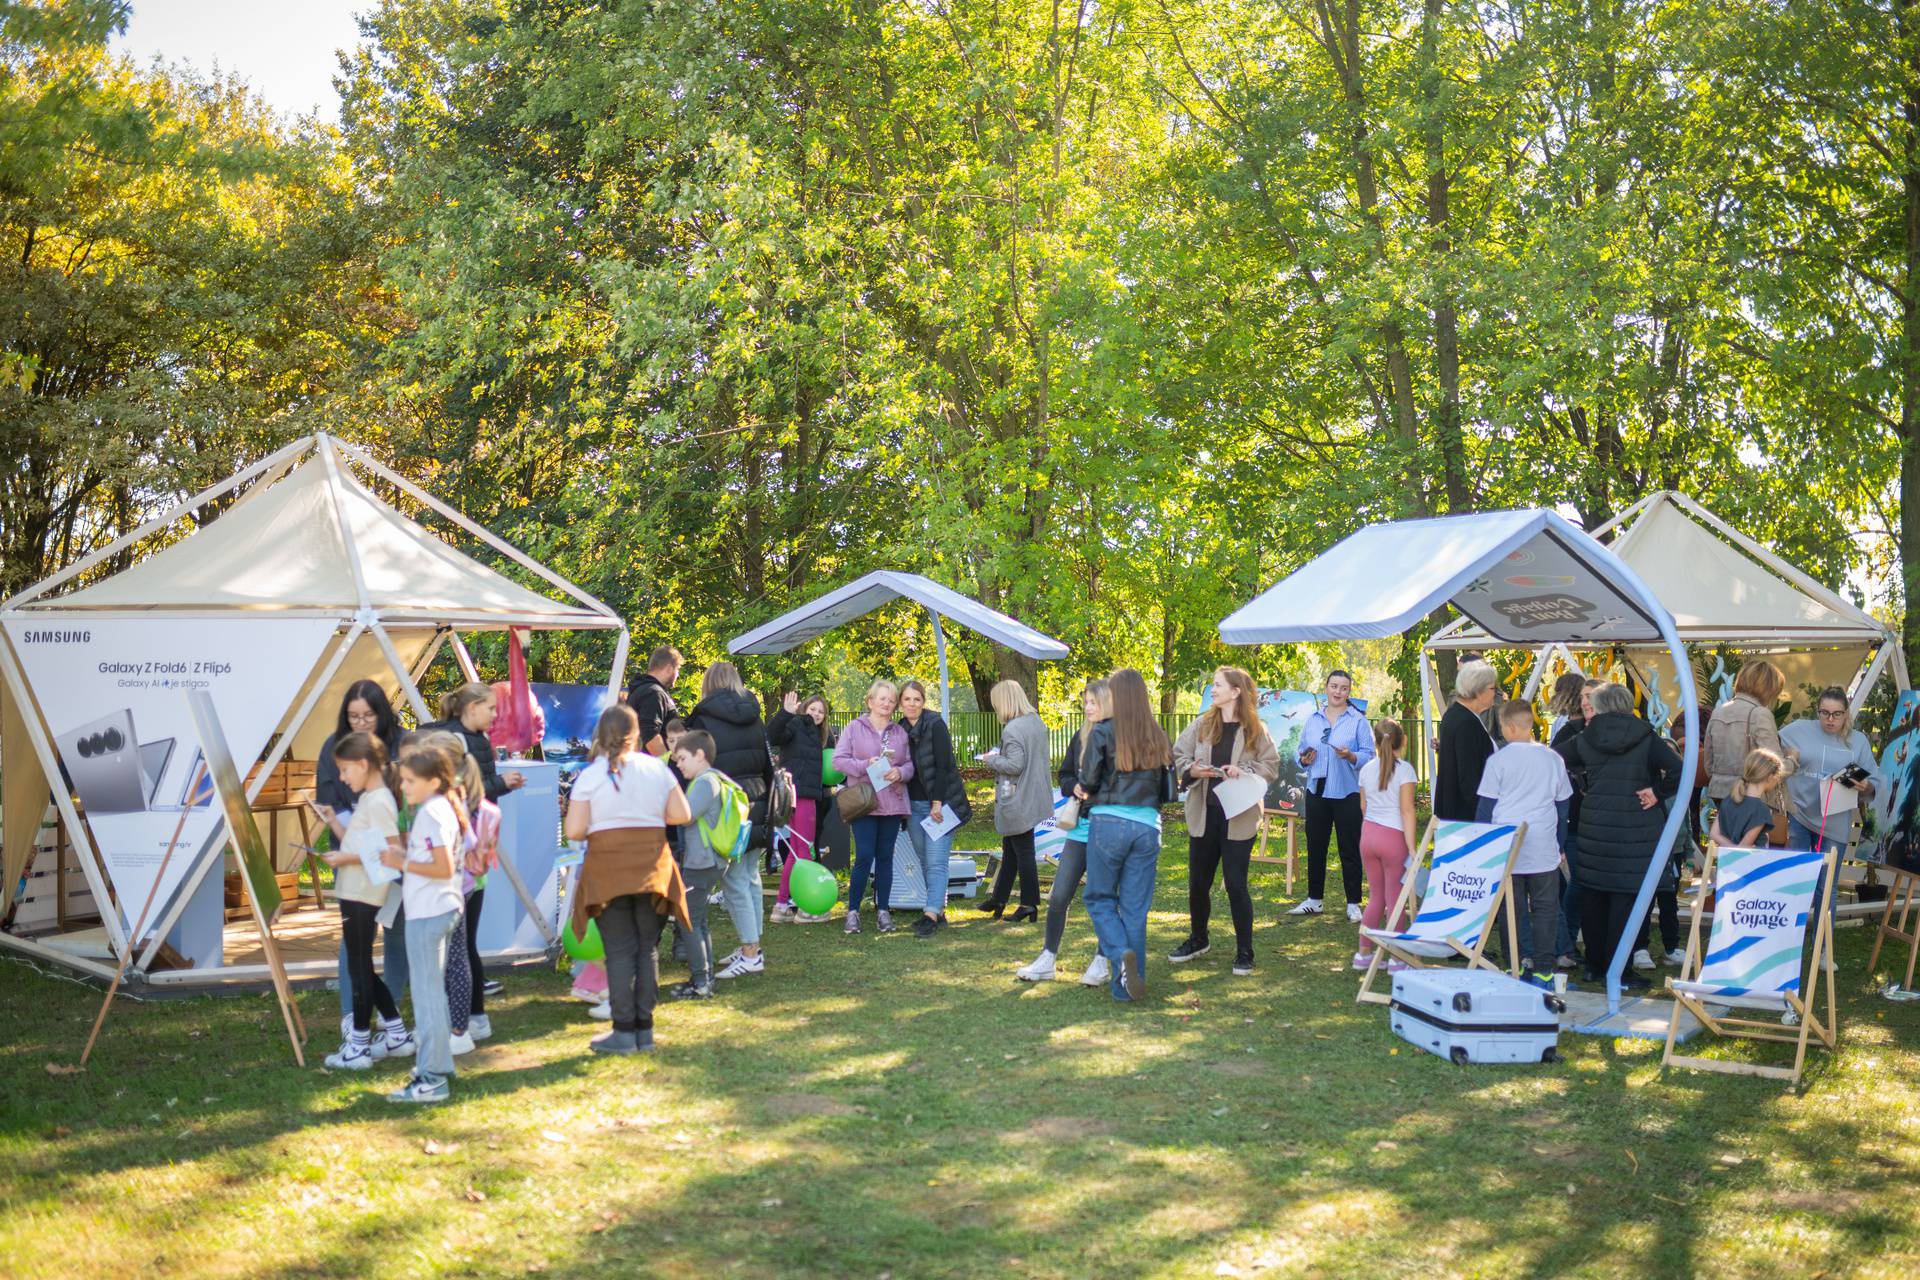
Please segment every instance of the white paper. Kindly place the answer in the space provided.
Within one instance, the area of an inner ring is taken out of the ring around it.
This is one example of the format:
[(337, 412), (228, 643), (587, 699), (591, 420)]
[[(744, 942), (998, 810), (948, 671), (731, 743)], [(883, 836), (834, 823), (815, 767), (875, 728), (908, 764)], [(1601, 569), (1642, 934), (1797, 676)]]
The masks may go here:
[(938, 839), (961, 826), (961, 821), (951, 806), (943, 805), (938, 822), (931, 815), (919, 822), (930, 838)]
[(999, 747), (993, 747), (984, 752), (978, 754), (973, 758), (977, 761), (985, 761), (1000, 754)]
[(1223, 812), (1229, 819), (1246, 811), (1262, 801), (1267, 791), (1267, 782), (1257, 775), (1243, 772), (1239, 778), (1217, 778), (1212, 780), (1212, 795), (1219, 803)]
[(1830, 779), (1821, 782), (1822, 803), (1822, 813), (1827, 816), (1850, 814), (1856, 808), (1859, 792)]
[(345, 850), (357, 856), (365, 873), (375, 887), (401, 880), (403, 872), (388, 866), (380, 860), (388, 845), (385, 836), (375, 830), (363, 829), (356, 837), (354, 842), (357, 847)]
[(867, 766), (866, 775), (877, 793), (892, 785), (886, 780), (886, 775), (893, 767), (889, 761), (883, 758), (874, 761)]

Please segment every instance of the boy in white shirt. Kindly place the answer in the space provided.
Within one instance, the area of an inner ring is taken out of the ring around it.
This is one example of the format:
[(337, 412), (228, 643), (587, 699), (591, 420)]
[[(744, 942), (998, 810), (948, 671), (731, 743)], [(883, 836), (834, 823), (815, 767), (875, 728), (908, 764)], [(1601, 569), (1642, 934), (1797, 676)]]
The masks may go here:
[(1523, 977), (1535, 985), (1551, 989), (1561, 899), (1560, 830), (1566, 819), (1572, 788), (1564, 761), (1558, 753), (1535, 740), (1532, 705), (1521, 699), (1502, 704), (1497, 721), (1506, 745), (1488, 760), (1478, 790), (1477, 821), (1526, 825), (1527, 829), (1511, 870), (1517, 910), (1530, 925), (1530, 941), (1523, 937), (1518, 944), (1527, 963)]

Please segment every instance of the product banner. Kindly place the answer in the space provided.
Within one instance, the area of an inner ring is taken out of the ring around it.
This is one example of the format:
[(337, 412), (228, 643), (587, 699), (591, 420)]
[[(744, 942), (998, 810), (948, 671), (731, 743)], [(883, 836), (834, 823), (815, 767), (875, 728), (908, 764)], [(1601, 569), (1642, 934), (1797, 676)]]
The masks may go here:
[(43, 713), (70, 790), (78, 796), (129, 930), (140, 914), (177, 825), (187, 816), (147, 922), (151, 928), (213, 834), (221, 816), (187, 694), (200, 689), (210, 695), (242, 773), (251, 769), (338, 628), (332, 619), (88, 620), (68, 618), (8, 620), (6, 634)]

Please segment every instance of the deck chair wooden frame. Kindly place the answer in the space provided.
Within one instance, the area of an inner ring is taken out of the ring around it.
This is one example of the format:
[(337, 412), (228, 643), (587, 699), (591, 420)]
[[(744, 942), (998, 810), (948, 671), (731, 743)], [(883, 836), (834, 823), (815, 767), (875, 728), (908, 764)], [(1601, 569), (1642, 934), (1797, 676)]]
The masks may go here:
[[(1504, 917), (1508, 942), (1507, 955), (1509, 975), (1518, 978), (1517, 914), (1511, 887), (1512, 867), (1528, 829), (1526, 823), (1517, 824), (1503, 864), (1501, 878), (1487, 920), (1490, 927), (1484, 928), (1472, 947), (1462, 946), (1456, 937), (1427, 940), (1426, 946), (1443, 942), (1452, 947), (1454, 955), (1443, 957), (1425, 956), (1391, 941), (1369, 937), (1375, 946), (1356, 998), (1357, 1003), (1391, 1004), (1390, 994), (1372, 990), (1387, 955), (1416, 968), (1437, 967), (1435, 959), (1464, 959), (1469, 967), (1501, 972), (1500, 967), (1485, 958), (1484, 949), (1496, 923)], [(1417, 916), (1421, 896), (1415, 892), (1429, 863), (1439, 820), (1430, 819), (1417, 847), (1415, 859), (1406, 876), (1398, 899), (1385, 919), (1386, 924), (1404, 918), (1409, 928)]]
[[(1910, 991), (1913, 987), (1916, 963), (1920, 961), (1920, 920), (1916, 920), (1916, 909), (1920, 909), (1920, 873), (1883, 865), (1876, 870), (1893, 877), (1868, 962), (1868, 973), (1873, 972), (1880, 956), (1882, 947), (1889, 938), (1908, 945), (1908, 956), (1902, 986)], [(1894, 923), (1897, 905), (1898, 923)]]
[[(1674, 982), (1697, 981), (1702, 968), (1702, 926), (1706, 892), (1716, 891), (1720, 847), (1710, 847), (1698, 881), (1702, 893), (1694, 908), (1680, 975), (1666, 979), (1675, 998), (1661, 1066), (1679, 1066), (1717, 1073), (1785, 1080), (1796, 1088), (1803, 1073), (1807, 1048), (1815, 1036), (1830, 1051), (1837, 1047), (1837, 1002), (1834, 978), (1828, 964), (1832, 955), (1832, 913), (1830, 907), (1837, 869), (1837, 857), (1830, 846), (1821, 864), (1825, 892), (1814, 895), (1817, 919), (1812, 922), (1812, 943), (1801, 960), (1810, 975), (1802, 994), (1782, 992), (1780, 1011), (1791, 1010), (1799, 1020), (1792, 1026), (1755, 1017), (1714, 1013), (1712, 996), (1679, 991)], [(1707, 1030), (1721, 1037), (1794, 1044), (1796, 1049), (1791, 1067), (1713, 1059), (1675, 1053), (1682, 1009), (1693, 1014)], [(1815, 1013), (1823, 982), (1826, 995), (1826, 1017), (1823, 1022)]]

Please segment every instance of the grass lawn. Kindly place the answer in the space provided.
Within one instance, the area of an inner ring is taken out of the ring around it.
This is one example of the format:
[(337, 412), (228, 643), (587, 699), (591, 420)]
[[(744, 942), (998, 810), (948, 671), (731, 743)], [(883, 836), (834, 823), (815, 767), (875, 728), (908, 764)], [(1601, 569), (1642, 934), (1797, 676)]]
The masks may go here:
[[(400, 1068), (359, 1075), (294, 1069), (270, 996), (120, 1004), (86, 1073), (51, 1075), (47, 1065), (74, 1063), (100, 996), (94, 989), (0, 965), (0, 1276), (716, 1276), (1899, 1276), (1920, 1272), (1920, 1007), (1883, 1002), (1862, 974), (1870, 933), (1841, 933), (1842, 1052), (1816, 1053), (1801, 1096), (1766, 1081), (1658, 1070), (1658, 1045), (1565, 1036), (1560, 1066), (1461, 1069), (1398, 1044), (1382, 1010), (1353, 1004), (1352, 931), (1341, 916), (1277, 923), (1279, 875), (1256, 868), (1258, 975), (1233, 979), (1224, 894), (1217, 896), (1214, 952), (1175, 971), (1161, 958), (1185, 933), (1185, 832), (1170, 825), (1155, 912), (1148, 1001), (1128, 1009), (1069, 980), (1028, 987), (1010, 976), (1038, 947), (1039, 927), (990, 923), (963, 907), (938, 938), (842, 936), (837, 926), (770, 927), (768, 974), (730, 984), (713, 1003), (662, 1008), (653, 1058), (602, 1061), (584, 1050), (595, 1030), (557, 972), (513, 972), (492, 1011), (497, 1037), (464, 1060), (451, 1105), (405, 1110), (381, 1100)], [(335, 1045), (336, 996), (317, 989), (301, 995), (315, 1062)], [(1061, 966), (1076, 975), (1091, 953), (1091, 931), (1076, 903)]]

